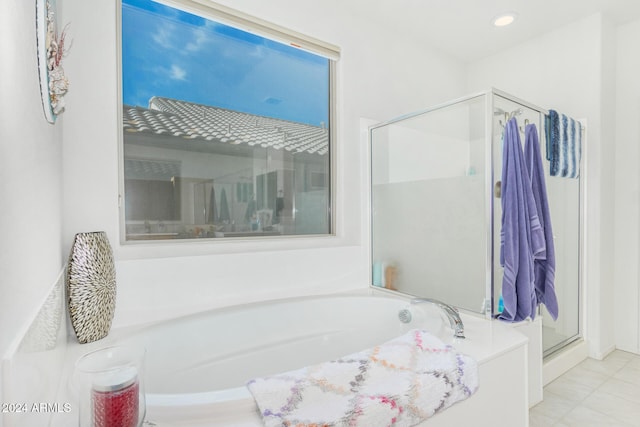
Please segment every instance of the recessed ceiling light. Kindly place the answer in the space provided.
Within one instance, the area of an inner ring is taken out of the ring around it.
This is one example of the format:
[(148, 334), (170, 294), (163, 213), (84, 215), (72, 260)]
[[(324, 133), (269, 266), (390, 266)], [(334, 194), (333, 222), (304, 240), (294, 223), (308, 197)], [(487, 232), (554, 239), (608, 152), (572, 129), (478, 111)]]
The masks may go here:
[(512, 12), (506, 12), (508, 13), (503, 13), (493, 18), (492, 23), (494, 26), (498, 27), (502, 27), (507, 26), (511, 24), (516, 20), (517, 16), (517, 14)]

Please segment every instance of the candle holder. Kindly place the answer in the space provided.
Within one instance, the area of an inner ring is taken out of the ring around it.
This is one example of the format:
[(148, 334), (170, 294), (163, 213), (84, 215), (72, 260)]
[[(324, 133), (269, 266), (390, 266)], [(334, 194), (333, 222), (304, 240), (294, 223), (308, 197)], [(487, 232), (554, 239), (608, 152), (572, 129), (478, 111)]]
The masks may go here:
[(143, 375), (145, 350), (140, 348), (121, 346), (113, 346), (90, 352), (80, 358), (76, 364), (76, 375), (78, 376), (79, 422), (79, 427), (137, 427), (142, 426), (146, 412)]

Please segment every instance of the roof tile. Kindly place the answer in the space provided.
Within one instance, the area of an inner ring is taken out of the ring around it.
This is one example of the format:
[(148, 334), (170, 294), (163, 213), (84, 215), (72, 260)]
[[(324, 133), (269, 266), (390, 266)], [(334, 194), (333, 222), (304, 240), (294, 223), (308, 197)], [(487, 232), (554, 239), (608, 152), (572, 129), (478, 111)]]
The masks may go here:
[(325, 155), (328, 151), (328, 130), (322, 127), (249, 114), (231, 110), (160, 97), (152, 97), (148, 108), (124, 106), (123, 113), (123, 127), (128, 132), (135, 132), (159, 134), (167, 134), (188, 139), (201, 139), (210, 143), (216, 143), (267, 147), (289, 151), (315, 153)]

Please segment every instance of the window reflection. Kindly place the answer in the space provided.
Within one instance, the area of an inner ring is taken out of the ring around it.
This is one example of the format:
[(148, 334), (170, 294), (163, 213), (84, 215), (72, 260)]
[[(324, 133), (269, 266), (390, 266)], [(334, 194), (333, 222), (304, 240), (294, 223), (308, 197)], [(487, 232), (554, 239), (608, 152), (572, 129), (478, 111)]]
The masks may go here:
[(314, 54), (148, 0), (124, 0), (122, 10), (122, 36), (124, 216), (126, 240), (151, 240), (315, 234), (330, 234), (330, 133), (329, 129), (331, 60)]

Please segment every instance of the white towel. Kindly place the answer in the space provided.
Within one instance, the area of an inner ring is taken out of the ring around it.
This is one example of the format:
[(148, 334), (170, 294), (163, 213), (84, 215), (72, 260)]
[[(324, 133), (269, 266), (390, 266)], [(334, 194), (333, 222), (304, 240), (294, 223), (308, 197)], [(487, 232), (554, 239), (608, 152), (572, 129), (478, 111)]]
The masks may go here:
[(456, 353), (455, 349), (427, 332), (419, 330), (412, 330), (404, 335), (379, 346), (332, 361), (277, 375), (251, 380), (247, 385), (257, 403), (266, 426), (350, 426), (374, 427), (394, 425), (400, 427), (416, 425), (453, 404), (471, 396), (478, 388), (478, 363), (468, 356)]

